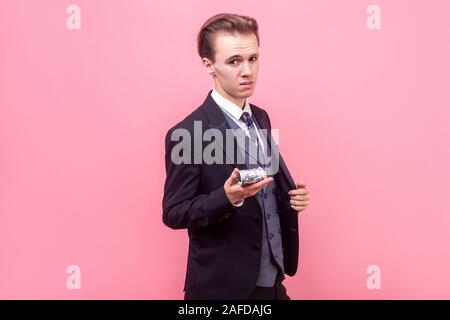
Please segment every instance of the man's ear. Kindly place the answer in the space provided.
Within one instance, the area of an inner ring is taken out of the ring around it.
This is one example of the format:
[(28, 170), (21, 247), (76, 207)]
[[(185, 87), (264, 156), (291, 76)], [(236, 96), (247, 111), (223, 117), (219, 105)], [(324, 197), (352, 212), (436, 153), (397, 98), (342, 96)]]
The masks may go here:
[(203, 57), (202, 60), (203, 66), (206, 72), (210, 74), (211, 76), (215, 76), (215, 69), (212, 61), (205, 57)]

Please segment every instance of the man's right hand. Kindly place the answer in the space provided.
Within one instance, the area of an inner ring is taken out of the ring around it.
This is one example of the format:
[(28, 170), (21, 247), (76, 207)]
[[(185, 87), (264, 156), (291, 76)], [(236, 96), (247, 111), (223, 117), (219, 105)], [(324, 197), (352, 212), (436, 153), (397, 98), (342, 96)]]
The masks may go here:
[(225, 182), (224, 187), (227, 197), (232, 204), (235, 204), (240, 202), (246, 198), (253, 196), (261, 189), (268, 185), (269, 183), (273, 181), (272, 177), (265, 178), (265, 179), (253, 184), (242, 186), (238, 183), (239, 169), (235, 168), (229, 178)]

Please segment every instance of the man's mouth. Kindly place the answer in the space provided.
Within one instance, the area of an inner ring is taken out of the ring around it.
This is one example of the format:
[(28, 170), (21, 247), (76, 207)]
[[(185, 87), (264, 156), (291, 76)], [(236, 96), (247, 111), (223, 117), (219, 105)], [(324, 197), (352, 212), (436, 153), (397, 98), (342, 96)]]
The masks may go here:
[(241, 85), (252, 85), (253, 83), (253, 81), (247, 81), (245, 82), (239, 84)]

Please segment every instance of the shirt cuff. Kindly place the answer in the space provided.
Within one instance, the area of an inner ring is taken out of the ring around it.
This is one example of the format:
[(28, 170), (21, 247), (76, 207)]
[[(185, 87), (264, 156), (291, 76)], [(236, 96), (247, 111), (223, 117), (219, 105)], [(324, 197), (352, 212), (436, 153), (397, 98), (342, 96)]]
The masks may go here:
[(244, 198), (243, 200), (237, 203), (233, 204), (235, 207), (241, 207), (243, 205), (244, 201)]

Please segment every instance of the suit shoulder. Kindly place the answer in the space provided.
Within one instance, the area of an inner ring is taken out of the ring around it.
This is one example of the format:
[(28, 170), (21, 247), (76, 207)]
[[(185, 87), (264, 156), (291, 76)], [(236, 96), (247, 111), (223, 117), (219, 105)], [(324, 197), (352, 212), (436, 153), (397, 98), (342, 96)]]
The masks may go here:
[(260, 107), (250, 103), (250, 105), (252, 109), (252, 111), (263, 113), (266, 115), (268, 115), (267, 111), (264, 109)]
[(206, 119), (205, 116), (203, 109), (203, 104), (198, 107), (188, 115), (185, 118), (174, 125), (167, 131), (167, 135), (176, 129), (185, 129), (189, 130), (193, 129), (195, 120), (196, 121), (203, 121)]
[(252, 111), (253, 112), (257, 114), (257, 116), (260, 115), (267, 118), (270, 122), (270, 120), (269, 116), (266, 110), (262, 108), (250, 103), (250, 104)]

